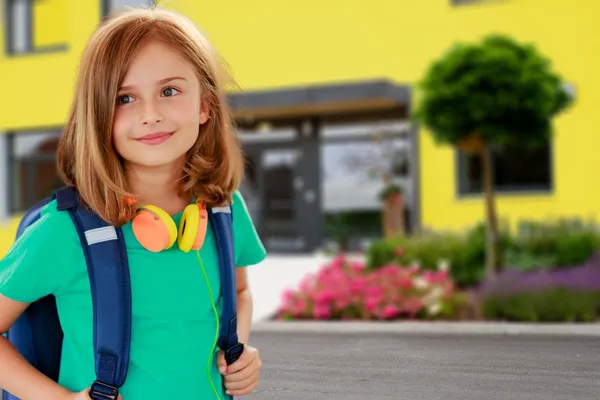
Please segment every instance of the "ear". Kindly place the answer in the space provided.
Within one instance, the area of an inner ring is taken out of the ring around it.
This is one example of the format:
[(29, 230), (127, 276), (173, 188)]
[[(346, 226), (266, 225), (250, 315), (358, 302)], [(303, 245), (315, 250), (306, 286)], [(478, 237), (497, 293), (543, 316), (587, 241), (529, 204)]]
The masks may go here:
[(209, 103), (205, 97), (201, 97), (200, 116), (200, 123), (201, 125), (207, 122), (210, 117), (210, 112)]

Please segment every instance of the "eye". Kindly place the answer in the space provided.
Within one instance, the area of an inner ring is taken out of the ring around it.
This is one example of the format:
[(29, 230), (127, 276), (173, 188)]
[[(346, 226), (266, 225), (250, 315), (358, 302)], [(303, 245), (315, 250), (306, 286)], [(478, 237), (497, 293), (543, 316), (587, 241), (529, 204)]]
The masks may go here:
[(179, 90), (172, 87), (168, 87), (164, 89), (163, 88), (162, 94), (166, 97), (171, 97), (176, 95), (180, 93)]
[(122, 105), (127, 104), (132, 102), (133, 100), (132, 96), (128, 95), (123, 95), (118, 97), (118, 104)]

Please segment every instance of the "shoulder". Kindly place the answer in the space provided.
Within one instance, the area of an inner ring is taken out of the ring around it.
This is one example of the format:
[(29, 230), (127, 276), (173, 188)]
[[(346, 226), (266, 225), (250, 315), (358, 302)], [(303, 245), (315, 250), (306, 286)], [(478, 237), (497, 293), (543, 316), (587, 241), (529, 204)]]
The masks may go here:
[(64, 242), (64, 239), (71, 234), (77, 235), (68, 213), (57, 210), (57, 201), (53, 200), (41, 208), (39, 219), (27, 227), (16, 241), (28, 241), (35, 240), (38, 245), (42, 244), (42, 248), (44, 243)]
[(231, 206), (232, 207), (232, 211), (235, 210), (239, 209), (244, 212), (248, 212), (247, 205), (245, 200), (243, 196), (239, 190), (237, 190), (233, 193), (232, 198), (233, 202)]
[(231, 209), (233, 220), (234, 226), (238, 225), (242, 225), (246, 226), (250, 225), (253, 226), (255, 221), (253, 221), (254, 213), (254, 209), (248, 206), (247, 200), (243, 196), (239, 190), (233, 193), (232, 199), (233, 203), (231, 205)]
[(232, 196), (233, 200), (232, 209), (233, 224), (236, 258), (236, 265), (241, 266), (247, 266), (256, 264), (263, 260), (266, 255), (266, 251), (259, 236), (244, 198), (240, 192), (236, 191)]
[(57, 293), (65, 287), (74, 269), (70, 267), (77, 261), (76, 257), (81, 252), (78, 246), (78, 236), (68, 214), (57, 210), (56, 201), (52, 201), (41, 209), (40, 218), (25, 228), (22, 233), (12, 245), (7, 254), (0, 261), (0, 292), (8, 297), (19, 301), (30, 302), (52, 293)]
[(39, 254), (39, 257), (46, 257), (50, 255), (55, 259), (62, 251), (79, 248), (79, 239), (75, 228), (70, 217), (67, 212), (57, 210), (57, 201), (53, 200), (46, 205), (41, 209), (39, 219), (27, 226), (13, 244), (10, 251), (19, 254), (27, 254), (30, 258)]

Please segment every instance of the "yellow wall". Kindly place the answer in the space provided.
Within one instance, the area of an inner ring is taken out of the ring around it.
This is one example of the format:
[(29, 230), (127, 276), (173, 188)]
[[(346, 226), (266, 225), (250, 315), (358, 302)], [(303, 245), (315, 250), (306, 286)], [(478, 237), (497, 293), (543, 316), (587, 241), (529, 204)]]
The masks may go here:
[[(591, 16), (600, 13), (600, 4), (593, 1), (585, 1), (577, 6), (560, 1), (529, 0), (525, 1), (507, 1), (505, 6), (473, 8), (467, 12), (469, 20), (461, 18), (463, 27), (455, 37), (471, 39), (489, 31), (509, 32), (519, 39), (536, 43), (541, 51), (552, 58), (555, 68), (570, 82), (576, 85), (576, 102), (573, 108), (555, 121), (556, 134), (553, 143), (554, 191), (549, 194), (532, 194), (527, 196), (511, 194), (498, 195), (498, 211), (501, 216), (506, 217), (514, 224), (520, 219), (542, 219), (564, 216), (576, 216), (584, 218), (597, 218), (600, 201), (600, 187), (591, 183), (591, 173), (597, 168), (600, 137), (592, 127), (600, 126), (600, 115), (594, 111), (600, 103), (600, 78), (597, 73), (600, 61), (594, 54), (600, 43), (600, 29)], [(456, 196), (456, 176), (453, 151), (435, 146), (428, 133), (424, 131), (421, 151), (423, 224), (440, 228), (461, 228), (485, 217), (481, 197), (460, 200)]]
[[(501, 195), (498, 206), (500, 214), (515, 219), (526, 217), (544, 218), (549, 215), (579, 215), (585, 217), (596, 213), (596, 204), (600, 204), (600, 185), (588, 183), (595, 168), (600, 139), (594, 127), (600, 126), (600, 114), (596, 109), (600, 101), (600, 59), (595, 54), (600, 45), (600, 29), (594, 16), (600, 14), (600, 3), (594, 0), (580, 0), (577, 4), (560, 0), (493, 0), (487, 4), (453, 7), (450, 0), (395, 1), (387, 0), (328, 2), (320, 0), (306, 0), (300, 3), (271, 0), (252, 1), (242, 0), (199, 2), (195, 0), (169, 0), (163, 3), (188, 15), (201, 26), (229, 63), (238, 82), (245, 90), (385, 77), (400, 83), (413, 84), (420, 78), (429, 64), (457, 40), (476, 40), (490, 32), (510, 33), (520, 40), (534, 42), (542, 52), (552, 58), (555, 68), (570, 82), (576, 85), (577, 101), (574, 108), (557, 120), (557, 135), (554, 142), (554, 192), (549, 195)], [(12, 57), (0, 56), (0, 75), (5, 87), (13, 87), (11, 94), (0, 99), (0, 131), (9, 129), (62, 126), (71, 100), (78, 56), (87, 38), (99, 21), (100, 1), (54, 0), (68, 5), (64, 16), (69, 45), (68, 52)], [(456, 190), (454, 156), (451, 149), (435, 147), (427, 132), (421, 132), (421, 182), (422, 220), (425, 225), (438, 228), (457, 228), (471, 224), (483, 218), (483, 206), (479, 198), (457, 199)]]
[(33, 3), (33, 43), (36, 48), (64, 44), (68, 43), (69, 39), (68, 30), (68, 0), (45, 0), (39, 1)]
[(0, 223), (0, 258), (4, 257), (7, 252), (14, 241), (21, 215), (15, 216), (8, 221)]
[[(43, 10), (46, 15), (55, 15), (66, 22), (66, 26), (57, 28), (56, 35), (47, 41), (62, 40), (63, 30), (67, 33), (68, 51), (36, 54), (24, 54), (7, 57), (4, 46), (4, 28), (0, 29), (2, 36), (0, 42), (0, 82), (2, 86), (14, 88), (9, 96), (1, 96), (0, 101), (0, 132), (15, 129), (33, 129), (39, 127), (59, 127), (63, 125), (72, 99), (76, 68), (81, 50), (89, 36), (100, 20), (100, 1), (62, 0), (52, 0), (53, 8)], [(54, 30), (43, 21), (38, 27), (42, 30)], [(44, 40), (42, 44), (50, 44)]]
[[(367, 7), (362, 0), (347, 0), (341, 3), (316, 0), (292, 3), (273, 0), (213, 3), (208, 7), (191, 0), (166, 2), (172, 7), (189, 15), (203, 27), (232, 66), (236, 77), (244, 89), (255, 89), (321, 82), (387, 77), (401, 83), (415, 83), (422, 75), (429, 64), (457, 40), (478, 40), (482, 35), (492, 32), (508, 33), (523, 41), (534, 42), (542, 52), (553, 60), (555, 69), (577, 88), (577, 102), (574, 108), (556, 121), (557, 133), (554, 143), (554, 190), (551, 194), (499, 195), (498, 209), (501, 216), (509, 217), (513, 223), (520, 218), (545, 218), (551, 215), (578, 215), (584, 217), (596, 214), (596, 205), (600, 203), (600, 186), (586, 183), (600, 147), (600, 136), (591, 127), (600, 126), (600, 114), (594, 110), (600, 102), (600, 59), (595, 54), (600, 44), (600, 28), (594, 15), (600, 15), (600, 3), (594, 0), (585, 0), (576, 4), (558, 0), (519, 0), (491, 1), (487, 4), (452, 6), (450, 0), (395, 1), (387, 0), (373, 0)], [(435, 228), (462, 228), (485, 218), (481, 198), (458, 199), (456, 192), (456, 174), (453, 150), (433, 145), (428, 132), (421, 132), (421, 191), (423, 224)]]

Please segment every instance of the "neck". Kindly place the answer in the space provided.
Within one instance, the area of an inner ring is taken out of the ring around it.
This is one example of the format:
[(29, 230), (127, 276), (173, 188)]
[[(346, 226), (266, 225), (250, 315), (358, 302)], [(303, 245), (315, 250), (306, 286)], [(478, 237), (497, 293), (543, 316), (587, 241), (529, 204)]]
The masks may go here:
[(125, 172), (129, 188), (136, 196), (136, 201), (141, 205), (153, 205), (161, 208), (170, 215), (174, 215), (182, 211), (191, 200), (188, 196), (181, 196), (178, 190), (181, 173), (181, 169), (179, 165), (171, 165), (155, 167), (148, 167), (136, 165), (126, 165)]

